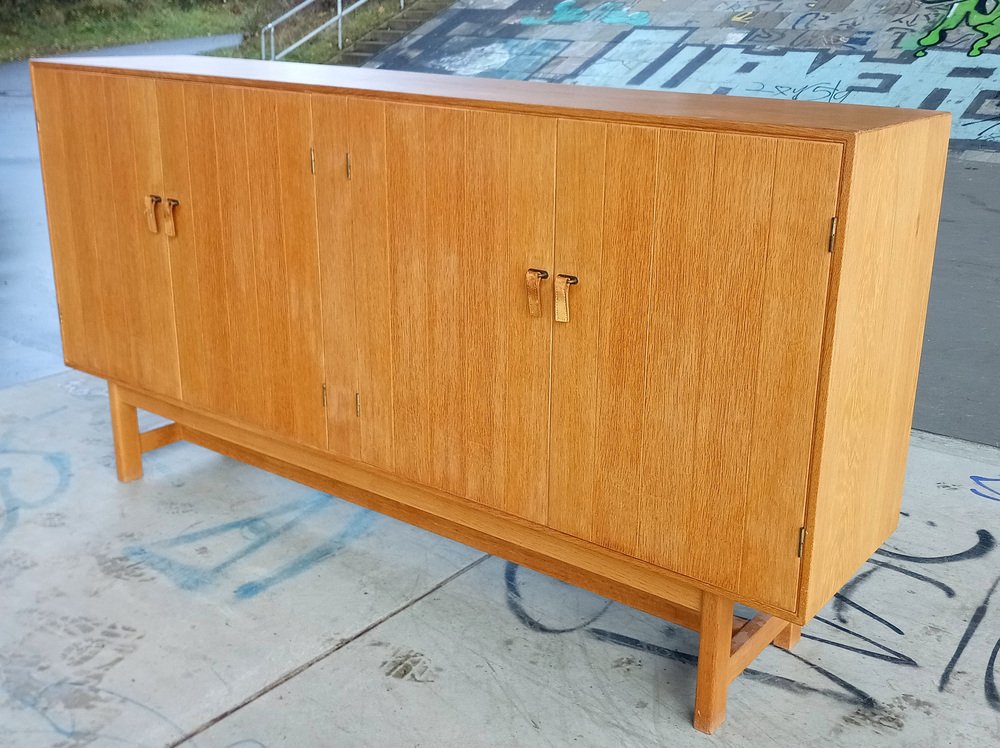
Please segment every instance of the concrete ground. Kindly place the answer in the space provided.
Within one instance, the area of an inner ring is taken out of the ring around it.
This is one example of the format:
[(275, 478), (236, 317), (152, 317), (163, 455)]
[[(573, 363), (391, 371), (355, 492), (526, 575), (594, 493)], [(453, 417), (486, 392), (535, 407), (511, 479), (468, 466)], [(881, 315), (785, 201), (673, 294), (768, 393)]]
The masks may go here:
[(402, 746), (757, 746), (989, 746), (1000, 732), (999, 662), (1000, 450), (928, 435), (914, 435), (899, 531), (810, 625), (793, 654), (770, 647), (732, 687), (728, 721), (713, 738), (691, 730), (697, 636), (647, 615), (184, 443), (149, 454), (144, 479), (127, 485), (116, 482), (105, 386), (89, 376), (66, 373), (0, 391), (0, 747), (21, 748), (80, 746), (179, 746), (207, 748)]
[[(147, 455), (145, 479), (126, 485), (116, 482), (104, 384), (62, 369), (25, 66), (0, 66), (0, 748), (151, 746), (230, 748), (393, 746), (790, 746), (988, 746), (1000, 735), (1000, 548), (1000, 448), (915, 432), (899, 530), (809, 626), (793, 654), (771, 648), (730, 688), (729, 722), (712, 738), (691, 730), (696, 636), (650, 616), (184, 443)], [(916, 413), (916, 427), (996, 445), (1000, 438), (1000, 403), (994, 388), (999, 361), (998, 167), (988, 145), (961, 144), (950, 164)], [(522, 16), (554, 20), (534, 25), (542, 42), (580, 22), (620, 26), (609, 39), (636, 29), (634, 13), (655, 15), (656, 7), (592, 2), (582, 22), (575, 6), (536, 0), (518, 5)], [(794, 23), (777, 3), (712, 3), (768, 33)], [(485, 58), (525, 71), (535, 62), (496, 48)], [(809, 7), (842, 17), (851, 0), (822, 0)], [(610, 41), (591, 48), (591, 68), (615, 53)], [(512, 13), (507, 0), (489, 0), (497, 12)], [(883, 52), (893, 35), (870, 36)], [(683, 6), (699, 14), (707, 5), (696, 0)], [(806, 43), (786, 33), (781, 44)]]

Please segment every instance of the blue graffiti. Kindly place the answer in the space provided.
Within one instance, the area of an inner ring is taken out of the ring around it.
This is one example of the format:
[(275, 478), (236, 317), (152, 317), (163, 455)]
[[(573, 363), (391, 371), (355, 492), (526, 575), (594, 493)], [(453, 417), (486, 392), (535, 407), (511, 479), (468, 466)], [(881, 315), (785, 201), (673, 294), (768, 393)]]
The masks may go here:
[(624, 2), (605, 2), (593, 9), (586, 10), (577, 6), (576, 0), (563, 0), (554, 6), (552, 13), (546, 17), (527, 16), (519, 20), (521, 25), (530, 26), (554, 24), (568, 24), (588, 21), (609, 24), (620, 24), (636, 26), (644, 26), (650, 24), (650, 14), (644, 11), (632, 12), (627, 10)]
[[(53, 502), (66, 492), (71, 478), (70, 461), (69, 456), (62, 452), (54, 452), (10, 449), (6, 445), (7, 440), (0, 441), (0, 460), (11, 455), (14, 467), (4, 466), (0, 461), (0, 541), (18, 525), (22, 510), (38, 508)], [(47, 475), (47, 480), (33, 480), (32, 485), (42, 485), (41, 494), (34, 496), (25, 496), (18, 491), (14, 481), (15, 469), (26, 472), (33, 467), (41, 467)]]
[(969, 478), (979, 487), (970, 489), (972, 494), (994, 501), (1000, 501), (1000, 490), (991, 486), (985, 485), (988, 483), (996, 483), (1000, 484), (1000, 478), (989, 478), (982, 476), (973, 475)]
[[(194, 590), (215, 584), (225, 572), (302, 524), (306, 520), (332, 508), (338, 500), (326, 494), (317, 494), (290, 502), (265, 512), (176, 536), (147, 546), (132, 546), (125, 548), (124, 555), (132, 560), (146, 564), (169, 578), (181, 589)], [(377, 515), (363, 508), (355, 508), (348, 522), (330, 538), (263, 577), (239, 585), (233, 592), (237, 599), (251, 598), (305, 571), (341, 551), (352, 542), (365, 534), (376, 520)], [(177, 552), (208, 540), (236, 538), (244, 542), (241, 547), (211, 566), (200, 566), (177, 558)]]

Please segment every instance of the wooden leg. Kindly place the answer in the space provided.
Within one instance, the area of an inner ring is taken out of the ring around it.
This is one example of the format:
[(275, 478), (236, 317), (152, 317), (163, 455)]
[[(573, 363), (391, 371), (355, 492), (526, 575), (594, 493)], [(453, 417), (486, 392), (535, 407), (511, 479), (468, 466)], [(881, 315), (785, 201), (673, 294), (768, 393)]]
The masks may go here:
[(124, 483), (141, 478), (143, 473), (142, 462), (142, 449), (136, 407), (123, 401), (118, 386), (109, 382), (109, 400), (118, 479)]
[(703, 596), (701, 616), (699, 652), (695, 706), (693, 725), (697, 730), (710, 734), (718, 728), (725, 718), (733, 624), (733, 601), (705, 592)]
[(789, 651), (797, 644), (801, 637), (801, 626), (790, 622), (785, 629), (775, 638), (774, 643), (776, 646)]

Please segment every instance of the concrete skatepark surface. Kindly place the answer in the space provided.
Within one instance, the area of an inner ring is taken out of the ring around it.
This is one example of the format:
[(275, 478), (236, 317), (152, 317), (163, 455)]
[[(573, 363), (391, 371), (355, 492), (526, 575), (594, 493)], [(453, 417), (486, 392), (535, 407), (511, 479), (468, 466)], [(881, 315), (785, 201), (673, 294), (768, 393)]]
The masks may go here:
[[(769, 648), (731, 688), (728, 722), (711, 738), (691, 730), (697, 636), (640, 612), (184, 443), (148, 454), (144, 479), (127, 485), (116, 482), (105, 385), (62, 366), (26, 64), (0, 65), (0, 621), (0, 747), (167, 746), (238, 748), (289, 746), (644, 746), (655, 745), (904, 746), (992, 745), (1000, 731), (1000, 448), (1000, 400), (995, 393), (1000, 361), (999, 165), (989, 147), (958, 143), (949, 168), (914, 426), (952, 438), (914, 432), (899, 530), (805, 630), (793, 654)], [(492, 0), (451, 10), (496, 10), (494, 28), (515, 11), (513, 41), (526, 28), (544, 43), (564, 34), (648, 32), (632, 14), (657, 15), (663, 3), (515, 4)], [(760, 26), (732, 31), (794, 46), (788, 3), (691, 3), (683, 19), (739, 17)], [(567, 74), (614, 60), (614, 44), (602, 40), (581, 63), (519, 57), (514, 45), (481, 58), (521, 74), (535, 64)], [(126, 53), (195, 52), (234, 43), (230, 38), (137, 45)], [(448, 12), (385, 54), (399, 54), (451, 17)], [(846, 14), (850, 0), (831, 0), (808, 4), (816, 13)], [(994, 68), (992, 49), (964, 66)], [(887, 49), (893, 36), (872, 34), (865, 43)], [(688, 43), (717, 45), (710, 29)], [(576, 24), (601, 24), (609, 30), (570, 30)], [(959, 34), (947, 43), (965, 55)]]

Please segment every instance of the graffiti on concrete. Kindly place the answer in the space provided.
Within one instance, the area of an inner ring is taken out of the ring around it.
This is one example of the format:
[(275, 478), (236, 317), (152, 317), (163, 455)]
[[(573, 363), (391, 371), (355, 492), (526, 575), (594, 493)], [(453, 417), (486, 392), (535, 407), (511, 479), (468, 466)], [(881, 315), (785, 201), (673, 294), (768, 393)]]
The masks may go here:
[(914, 54), (919, 57), (926, 56), (928, 47), (934, 47), (942, 43), (947, 37), (948, 33), (965, 26), (980, 35), (973, 41), (967, 53), (968, 57), (979, 57), (992, 42), (1000, 36), (1000, 3), (995, 0), (929, 0), (929, 3), (950, 5), (945, 15), (922, 37), (918, 41), (920, 47)]
[[(836, 596), (830, 608), (815, 617), (802, 633), (804, 639), (849, 653), (871, 663), (870, 667), (886, 668), (885, 683), (893, 682), (890, 668), (926, 669), (931, 655), (917, 646), (907, 646), (906, 633), (891, 610), (876, 612), (856, 602), (860, 590), (876, 576), (889, 575), (911, 579), (957, 604), (977, 605), (962, 629), (948, 632), (957, 640), (947, 663), (936, 675), (938, 692), (957, 687), (973, 692), (968, 678), (957, 684), (952, 681), (958, 665), (977, 673), (986, 705), (1000, 712), (1000, 700), (996, 680), (996, 667), (1000, 651), (1000, 639), (993, 645), (985, 662), (970, 662), (969, 643), (984, 636), (989, 643), (996, 634), (982, 627), (1000, 583), (1000, 577), (994, 578), (991, 585), (973, 600), (962, 601), (954, 588), (924, 570), (957, 563), (978, 562), (992, 563), (997, 541), (989, 531), (980, 528), (972, 545), (955, 551), (926, 556), (879, 549), (864, 568)], [(858, 710), (871, 721), (884, 726), (900, 726), (890, 694), (872, 694), (820, 663), (820, 659), (780, 649), (781, 655), (805, 666), (813, 681), (788, 677), (753, 666), (745, 670), (744, 677), (795, 695), (817, 694)], [(507, 609), (528, 629), (541, 634), (583, 633), (604, 642), (687, 665), (696, 665), (698, 655), (600, 626), (612, 603), (606, 602), (579, 622), (553, 624), (528, 610), (517, 565), (508, 562), (505, 572)], [(887, 637), (861, 634), (859, 622), (873, 622)]]
[(371, 64), (376, 67), (499, 78), (741, 96), (796, 99), (948, 111), (953, 114), (953, 148), (1000, 151), (1000, 44), (990, 44), (1000, 33), (1000, 0), (949, 2), (904, 1), (874, 5), (860, 0), (805, 4), (800, 2), (732, 3), (692, 0), (680, 9), (674, 4), (532, 0), (531, 15), (525, 18), (526, 3), (500, 4), (490, 0), (466, 0), (380, 54)]
[(629, 12), (623, 2), (605, 2), (590, 10), (578, 7), (576, 0), (563, 0), (554, 6), (552, 13), (548, 16), (544, 17), (527, 16), (521, 19), (521, 24), (531, 26), (551, 24), (565, 24), (582, 22), (586, 21), (610, 24), (624, 24), (636, 26), (648, 25), (651, 17), (647, 11)]
[[(252, 598), (306, 571), (340, 552), (368, 532), (379, 516), (360, 507), (351, 507), (346, 515), (340, 502), (326, 494), (317, 493), (260, 513), (185, 533), (143, 546), (129, 546), (124, 551), (123, 560), (145, 564), (170, 579), (181, 589), (194, 590), (215, 585), (232, 577), (246, 561), (251, 560), (272, 544), (285, 543), (291, 558), (261, 572), (253, 562), (245, 564), (252, 576), (232, 590), (236, 599)], [(303, 550), (303, 539), (294, 533), (306, 526), (312, 531), (325, 526), (328, 537)]]

